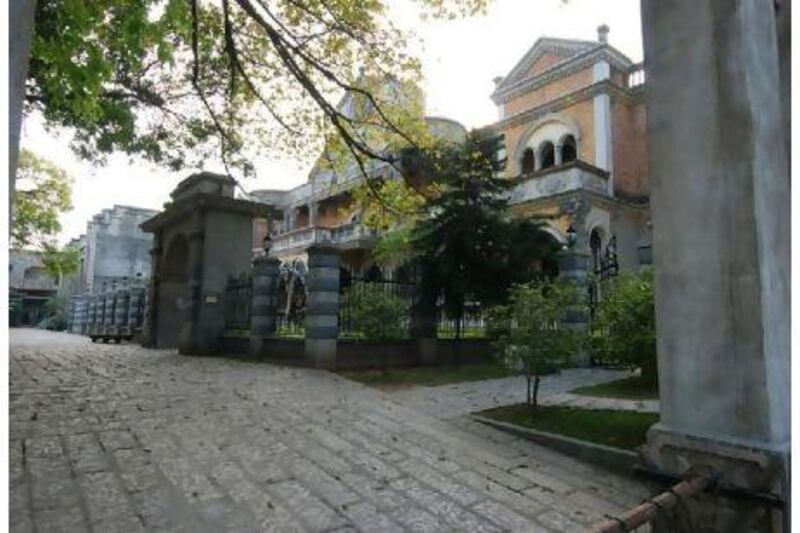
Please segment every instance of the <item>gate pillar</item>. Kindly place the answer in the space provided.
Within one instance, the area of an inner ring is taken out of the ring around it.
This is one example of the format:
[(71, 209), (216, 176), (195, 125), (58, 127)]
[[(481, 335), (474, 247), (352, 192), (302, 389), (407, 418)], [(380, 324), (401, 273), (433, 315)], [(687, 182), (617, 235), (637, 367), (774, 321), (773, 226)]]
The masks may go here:
[(308, 249), (307, 299), (305, 325), (305, 358), (316, 367), (331, 367), (335, 365), (336, 359), (338, 334), (339, 286), (339, 266), (340, 262), (337, 250), (329, 246), (315, 245)]

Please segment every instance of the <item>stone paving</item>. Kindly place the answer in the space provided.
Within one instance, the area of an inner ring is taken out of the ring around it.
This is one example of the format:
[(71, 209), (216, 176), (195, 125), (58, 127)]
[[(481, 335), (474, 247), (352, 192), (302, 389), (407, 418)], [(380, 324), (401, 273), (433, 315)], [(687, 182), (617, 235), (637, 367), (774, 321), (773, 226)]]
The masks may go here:
[(10, 342), (10, 510), (12, 531), (192, 531), (580, 531), (607, 513), (614, 514), (640, 502), (646, 495), (645, 487), (471, 421), (467, 416), (443, 421), (393, 402), (387, 395), (322, 371), (285, 368), (230, 359), (185, 357), (170, 351), (146, 350), (134, 345), (93, 345), (84, 337), (32, 330), (12, 330)]
[[(439, 418), (450, 418), (504, 405), (522, 403), (526, 401), (526, 384), (524, 376), (514, 376), (505, 378), (461, 383), (430, 387), (421, 386), (397, 390), (391, 393), (391, 398), (409, 408)], [(539, 398), (543, 404), (547, 404), (551, 398), (558, 398), (559, 405), (566, 405), (570, 397), (575, 400), (576, 406), (584, 397), (565, 393), (575, 388), (620, 379), (629, 375), (626, 371), (599, 369), (594, 369), (567, 369), (556, 375), (543, 376), (540, 384)], [(600, 398), (589, 398), (590, 402), (582, 402), (587, 405), (593, 401), (597, 404)], [(612, 402), (599, 402), (610, 406)]]

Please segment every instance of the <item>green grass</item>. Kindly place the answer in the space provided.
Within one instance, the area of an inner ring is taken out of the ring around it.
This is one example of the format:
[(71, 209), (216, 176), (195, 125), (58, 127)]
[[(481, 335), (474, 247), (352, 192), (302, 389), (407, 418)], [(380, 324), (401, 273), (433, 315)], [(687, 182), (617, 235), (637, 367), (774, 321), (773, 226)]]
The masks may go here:
[(626, 411), (596, 410), (554, 406), (540, 406), (534, 409), (524, 403), (491, 409), (477, 414), (488, 418), (542, 431), (566, 436), (608, 446), (626, 449), (633, 449), (645, 442), (647, 429), (659, 420), (659, 415), (655, 414)]
[(643, 381), (639, 376), (635, 376), (597, 385), (580, 387), (570, 391), (572, 393), (587, 396), (622, 399), (641, 400), (659, 400), (658, 385)]
[(343, 371), (338, 373), (349, 379), (371, 386), (379, 387), (390, 386), (409, 386), (416, 385), (433, 386), (454, 383), (506, 377), (514, 374), (498, 362), (488, 362), (490, 363), (466, 364), (458, 366), (450, 366), (434, 367), (426, 366), (388, 369), (384, 370), (378, 369)]

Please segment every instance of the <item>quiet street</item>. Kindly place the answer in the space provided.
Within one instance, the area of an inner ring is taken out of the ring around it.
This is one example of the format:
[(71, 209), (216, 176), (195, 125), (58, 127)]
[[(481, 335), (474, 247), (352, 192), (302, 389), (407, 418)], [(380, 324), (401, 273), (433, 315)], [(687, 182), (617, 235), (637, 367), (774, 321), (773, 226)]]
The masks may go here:
[[(620, 512), (647, 497), (645, 487), (475, 423), (463, 416), (439, 420), (393, 400), (391, 396), (323, 371), (287, 368), (230, 359), (180, 356), (174, 351), (144, 349), (138, 346), (92, 344), (83, 336), (23, 329), (11, 331), (10, 386), (11, 531), (131, 531), (152, 530), (201, 531), (580, 531), (605, 514)], [(544, 391), (559, 389), (552, 382)]]

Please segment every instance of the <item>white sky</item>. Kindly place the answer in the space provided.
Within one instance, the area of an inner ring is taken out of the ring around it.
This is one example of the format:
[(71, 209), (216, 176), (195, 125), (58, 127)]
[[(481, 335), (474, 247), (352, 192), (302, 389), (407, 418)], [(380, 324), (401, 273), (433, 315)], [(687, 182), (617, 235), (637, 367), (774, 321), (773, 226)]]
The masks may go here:
[[(537, 38), (543, 36), (595, 40), (597, 27), (604, 22), (610, 26), (609, 42), (635, 61), (641, 61), (642, 54), (639, 0), (519, 0), (494, 0), (486, 16), (454, 21), (419, 22), (406, 12), (399, 14), (399, 24), (411, 24), (423, 43), (422, 61), (428, 114), (456, 119), (470, 129), (496, 121), (497, 111), (489, 96), (493, 88), (493, 77), (506, 75)], [(59, 239), (64, 242), (83, 233), (88, 219), (104, 208), (119, 204), (158, 209), (169, 199), (169, 191), (192, 171), (175, 173), (140, 161), (130, 162), (126, 156), (112, 156), (105, 167), (96, 167), (75, 157), (69, 148), (70, 132), (61, 130), (46, 132), (39, 117), (33, 116), (23, 123), (23, 146), (63, 167), (73, 178), (73, 210), (61, 217), (63, 229)], [(271, 161), (258, 170), (258, 178), (242, 181), (247, 190), (263, 188), (287, 189), (303, 183), (308, 169), (290, 161)]]

